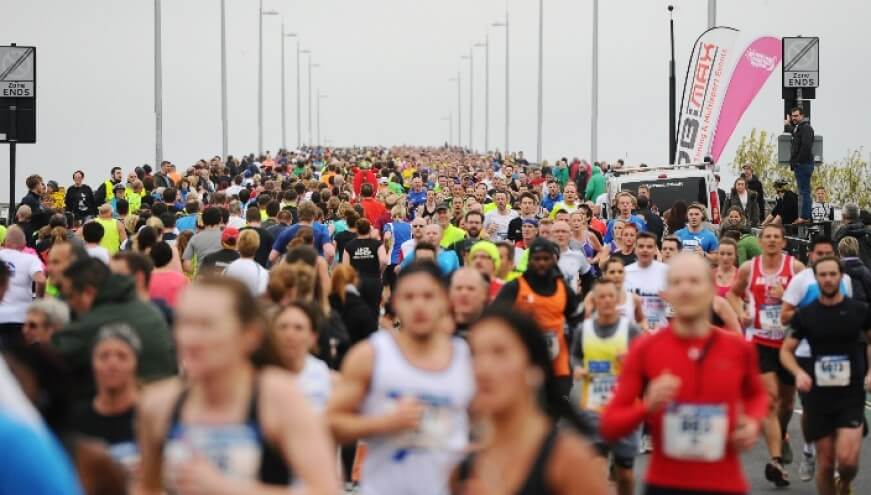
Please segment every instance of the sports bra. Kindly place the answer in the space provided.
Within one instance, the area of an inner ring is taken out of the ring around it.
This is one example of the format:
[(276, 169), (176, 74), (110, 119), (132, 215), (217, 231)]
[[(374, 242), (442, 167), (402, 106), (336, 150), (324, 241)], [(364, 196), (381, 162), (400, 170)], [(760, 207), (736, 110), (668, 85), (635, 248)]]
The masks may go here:
[[(554, 426), (546, 436), (541, 445), (525, 481), (518, 490), (514, 492), (514, 495), (551, 495), (555, 493), (548, 485), (546, 470), (548, 466), (548, 462), (555, 447), (558, 436), (558, 429)], [(470, 479), (472, 473), (474, 462), (474, 454), (471, 454), (462, 461), (458, 467), (458, 479), (461, 483)]]
[(240, 479), (257, 480), (265, 484), (289, 486), (292, 477), (282, 455), (263, 435), (259, 424), (258, 405), (258, 387), (255, 379), (246, 417), (241, 423), (229, 424), (185, 424), (181, 422), (181, 412), (189, 394), (189, 388), (184, 388), (173, 406), (167, 436), (164, 443), (164, 463), (181, 462), (190, 457), (194, 452), (205, 457), (223, 474)]

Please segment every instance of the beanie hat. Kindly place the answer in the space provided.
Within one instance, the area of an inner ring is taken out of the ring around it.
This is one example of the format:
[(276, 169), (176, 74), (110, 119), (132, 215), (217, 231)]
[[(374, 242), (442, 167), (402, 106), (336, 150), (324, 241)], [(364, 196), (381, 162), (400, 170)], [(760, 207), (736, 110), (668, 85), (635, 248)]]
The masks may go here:
[(492, 259), (496, 270), (499, 269), (501, 262), (501, 257), (497, 246), (493, 243), (489, 241), (478, 241), (473, 245), (469, 251), (469, 257), (471, 258), (476, 252), (482, 251), (489, 255)]

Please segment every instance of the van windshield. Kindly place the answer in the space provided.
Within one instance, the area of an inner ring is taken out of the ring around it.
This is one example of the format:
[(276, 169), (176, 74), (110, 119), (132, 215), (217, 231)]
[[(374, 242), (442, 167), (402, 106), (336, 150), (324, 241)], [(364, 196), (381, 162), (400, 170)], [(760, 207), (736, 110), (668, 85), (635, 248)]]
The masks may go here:
[(656, 205), (663, 211), (671, 207), (677, 200), (682, 200), (688, 204), (696, 202), (709, 206), (705, 177), (687, 177), (685, 178), (657, 179), (643, 181), (625, 182), (621, 185), (621, 190), (637, 193), (638, 188), (643, 185), (649, 188), (652, 203)]

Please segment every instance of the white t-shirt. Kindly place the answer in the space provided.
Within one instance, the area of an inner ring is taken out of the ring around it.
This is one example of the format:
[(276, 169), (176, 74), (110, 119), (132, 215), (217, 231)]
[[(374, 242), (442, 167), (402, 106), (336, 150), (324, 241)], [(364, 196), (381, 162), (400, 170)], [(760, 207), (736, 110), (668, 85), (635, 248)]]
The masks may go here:
[(401, 253), (403, 259), (410, 257), (413, 253), (416, 246), (417, 241), (413, 238), (403, 242), (400, 246)]
[(227, 227), (232, 227), (237, 229), (241, 229), (247, 225), (245, 219), (238, 216), (230, 216), (227, 223)]
[(86, 250), (90, 257), (98, 259), (104, 262), (107, 266), (109, 265), (110, 257), (108, 250), (98, 244), (93, 246), (86, 246)]
[(642, 301), (643, 310), (648, 323), (648, 327), (653, 330), (667, 324), (667, 311), (666, 304), (658, 294), (666, 288), (666, 281), (667, 265), (654, 259), (649, 266), (644, 268), (637, 262), (628, 265), (625, 269), (625, 275), (624, 288), (629, 292), (639, 295)]
[(232, 262), (226, 269), (224, 273), (227, 276), (232, 277), (244, 283), (255, 297), (265, 293), (267, 287), (269, 275), (268, 271), (261, 266), (252, 259), (248, 258), (241, 258)]
[(4, 262), (9, 267), (10, 273), (9, 287), (0, 304), (0, 323), (24, 323), (27, 309), (33, 299), (32, 285), (36, 274), (44, 271), (43, 264), (36, 255), (5, 248), (0, 250), (0, 261)]
[(495, 238), (501, 241), (507, 240), (508, 228), (510, 221), (518, 216), (516, 211), (509, 209), (508, 208), (505, 214), (500, 213), (497, 209), (486, 214), (483, 226), (486, 231), (491, 224), (497, 225)]

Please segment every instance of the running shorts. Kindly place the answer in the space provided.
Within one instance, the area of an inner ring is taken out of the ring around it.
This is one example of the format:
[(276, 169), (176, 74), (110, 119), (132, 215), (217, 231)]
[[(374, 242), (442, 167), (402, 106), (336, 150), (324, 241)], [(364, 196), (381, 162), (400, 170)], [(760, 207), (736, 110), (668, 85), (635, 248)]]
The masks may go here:
[(818, 412), (805, 408), (804, 413), (806, 417), (805, 428), (806, 426), (806, 436), (809, 443), (834, 434), (838, 428), (856, 428), (861, 426), (863, 429), (863, 436), (867, 436), (868, 430), (867, 423), (865, 419), (863, 406), (853, 406), (839, 411), (831, 412)]
[(780, 348), (775, 348), (762, 345), (756, 344), (760, 372), (764, 374), (774, 372), (777, 376), (779, 381), (786, 385), (795, 385), (795, 378), (781, 363), (779, 357)]

